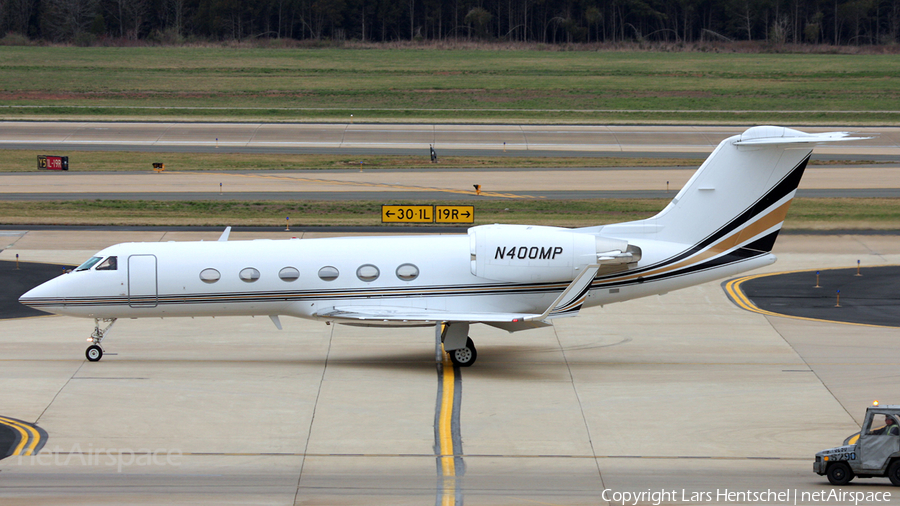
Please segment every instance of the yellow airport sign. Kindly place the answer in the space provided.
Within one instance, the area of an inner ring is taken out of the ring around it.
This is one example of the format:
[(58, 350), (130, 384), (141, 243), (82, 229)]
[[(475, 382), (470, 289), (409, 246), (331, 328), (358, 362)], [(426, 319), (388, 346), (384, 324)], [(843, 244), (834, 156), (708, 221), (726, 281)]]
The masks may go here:
[(474, 223), (474, 206), (445, 206), (439, 205), (435, 207), (435, 223)]
[(415, 205), (411, 206), (395, 205), (382, 205), (382, 223), (434, 223), (434, 206), (426, 205)]

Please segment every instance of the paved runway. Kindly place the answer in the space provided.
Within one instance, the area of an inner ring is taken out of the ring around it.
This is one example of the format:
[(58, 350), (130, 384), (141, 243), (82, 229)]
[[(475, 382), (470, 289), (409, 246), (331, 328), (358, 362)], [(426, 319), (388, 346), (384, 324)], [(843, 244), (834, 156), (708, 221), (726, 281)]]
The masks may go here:
[[(371, 125), (333, 124), (0, 122), (0, 147), (55, 150), (86, 149), (152, 151), (294, 152), (385, 153), (389, 152), (422, 153), (433, 143), (441, 153), (533, 156), (552, 155), (676, 156), (705, 157), (722, 138), (744, 131), (744, 127), (472, 125)], [(506, 169), (373, 170), (246, 172), (184, 172), (171, 165), (165, 173), (93, 173), (73, 160), (71, 173), (0, 173), (0, 198), (7, 200), (62, 200), (82, 198), (181, 200), (346, 200), (364, 198), (383, 200), (452, 200), (486, 198), (592, 199), (597, 198), (665, 198), (679, 190), (696, 168), (580, 169), (522, 170)], [(900, 197), (900, 173), (893, 162), (884, 165), (810, 166), (800, 186), (800, 197)], [(900, 127), (867, 127), (854, 130), (875, 138), (864, 141), (816, 148), (815, 156), (827, 158), (900, 161)], [(473, 184), (482, 185), (482, 196), (474, 196)], [(835, 129), (815, 127), (811, 132)]]
[[(567, 200), (594, 199), (670, 199), (675, 195), (674, 191), (635, 190), (631, 191), (528, 191), (528, 193), (515, 194), (507, 192), (502, 195), (478, 195), (470, 193), (445, 192), (430, 190), (421, 192), (411, 191), (381, 191), (375, 196), (369, 196), (355, 192), (231, 192), (220, 195), (208, 192), (128, 192), (106, 193), (0, 193), (0, 199), (15, 201), (48, 201), (108, 199), (123, 200), (195, 201), (210, 200), (241, 201), (293, 201), (348, 200), (372, 199), (385, 202), (406, 201), (476, 201), (484, 199), (525, 198), (537, 198)], [(796, 195), (801, 198), (900, 198), (900, 189), (886, 188), (884, 189), (852, 189), (800, 190)]]
[[(706, 155), (724, 138), (745, 131), (745, 126), (624, 126), (385, 124), (272, 124), (250, 123), (114, 123), (92, 122), (22, 122), (0, 121), (0, 148), (65, 150), (70, 149), (149, 151), (308, 153), (427, 153), (428, 145), (434, 145), (440, 155), (526, 153), (532, 156), (548, 153), (558, 157), (561, 152), (624, 155), (636, 153), (645, 156), (681, 154)], [(850, 130), (876, 138), (851, 144), (820, 147), (816, 152), (821, 156), (833, 155), (874, 159), (900, 156), (900, 127), (798, 127), (807, 132)]]
[[(164, 173), (142, 172), (113, 173), (91, 172), (55, 173), (51, 172), (0, 173), (0, 200), (64, 200), (89, 198), (163, 200), (344, 200), (352, 199), (387, 200), (459, 200), (483, 198), (549, 198), (553, 199), (622, 198), (672, 198), (695, 172), (696, 168), (646, 168), (638, 170), (626, 169), (519, 171), (514, 169), (468, 170), (391, 170), (387, 169), (356, 171), (237, 171), (221, 172), (168, 170)], [(900, 197), (900, 170), (893, 164), (874, 166), (810, 166), (800, 184), (799, 196), (826, 197)], [(482, 195), (475, 196), (474, 184), (481, 185)]]
[[(624, 504), (622, 493), (673, 492), (664, 504), (759, 504), (745, 496), (724, 496), (725, 492), (788, 493), (787, 500), (770, 499), (771, 504), (821, 504), (807, 494), (837, 490), (811, 471), (814, 451), (833, 446), (858, 429), (865, 407), (874, 399), (897, 404), (894, 378), (900, 361), (896, 330), (787, 319), (744, 311), (729, 301), (718, 281), (666, 295), (586, 310), (579, 318), (557, 320), (553, 327), (511, 335), (478, 325), (471, 332), (479, 347), (479, 363), (460, 374), (458, 420), (459, 446), (454, 446), (454, 476), (445, 476), (436, 441), (441, 382), (431, 329), (375, 330), (283, 319), (285, 330), (278, 332), (267, 318), (122, 320), (105, 343), (112, 354), (93, 364), (82, 358), (91, 321), (55, 316), (0, 321), (2, 415), (38, 423), (49, 435), (42, 457), (0, 460), (0, 501), (4, 504), (432, 504)], [(781, 236), (775, 250), (781, 259), (769, 271), (812, 269), (900, 264), (900, 245), (893, 236)], [(115, 241), (216, 239), (218, 232), (152, 232), (16, 231), (5, 234), (1, 261), (18, 254), (28, 261), (77, 263)], [(841, 491), (892, 493), (891, 504), (900, 496), (885, 478), (852, 482)], [(232, 233), (233, 240), (290, 234)], [(655, 504), (649, 495), (637, 504)]]

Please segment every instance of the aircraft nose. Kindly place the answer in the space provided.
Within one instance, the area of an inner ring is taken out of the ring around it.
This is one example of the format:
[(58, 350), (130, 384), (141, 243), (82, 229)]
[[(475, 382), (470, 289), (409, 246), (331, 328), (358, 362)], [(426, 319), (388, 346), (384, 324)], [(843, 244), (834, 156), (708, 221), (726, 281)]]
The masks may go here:
[(58, 299), (58, 283), (53, 279), (35, 287), (25, 293), (18, 298), (19, 302), (27, 306), (37, 308), (47, 303)]

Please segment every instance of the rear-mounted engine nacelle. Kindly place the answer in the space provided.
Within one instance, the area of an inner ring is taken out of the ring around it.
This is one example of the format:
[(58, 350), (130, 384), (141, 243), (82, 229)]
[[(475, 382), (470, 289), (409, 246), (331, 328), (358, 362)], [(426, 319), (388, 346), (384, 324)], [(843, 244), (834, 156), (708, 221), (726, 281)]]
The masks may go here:
[(484, 225), (469, 229), (471, 264), (471, 271), (476, 276), (492, 280), (522, 282), (547, 282), (572, 280), (584, 266), (595, 264), (621, 265), (636, 262), (640, 259), (640, 250), (624, 241), (598, 237), (592, 234), (578, 233), (564, 228), (518, 225)]

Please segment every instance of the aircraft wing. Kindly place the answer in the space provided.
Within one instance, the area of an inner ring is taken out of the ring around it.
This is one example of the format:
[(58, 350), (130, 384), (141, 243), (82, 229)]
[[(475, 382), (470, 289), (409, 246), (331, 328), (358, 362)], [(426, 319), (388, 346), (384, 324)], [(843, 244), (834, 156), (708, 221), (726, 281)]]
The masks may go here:
[(327, 308), (316, 313), (316, 317), (348, 323), (406, 323), (463, 322), (504, 323), (540, 322), (549, 318), (577, 315), (586, 298), (592, 281), (599, 269), (599, 265), (588, 265), (547, 308), (543, 313), (523, 313), (475, 312), (465, 313), (404, 307), (373, 306), (365, 305), (344, 305)]
[(511, 322), (522, 321), (541, 316), (536, 313), (458, 313), (436, 310), (421, 310), (414, 308), (375, 306), (338, 306), (316, 313), (317, 318), (356, 321), (361, 323), (366, 321), (375, 322), (379, 321), (388, 322), (474, 322)]

